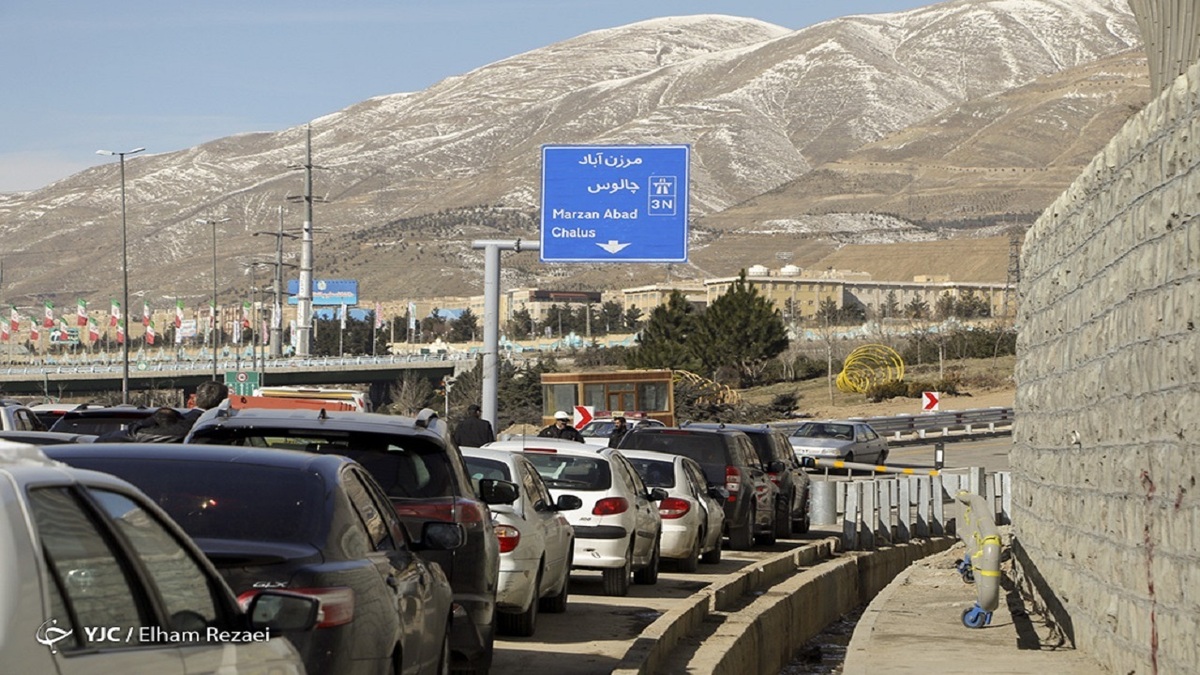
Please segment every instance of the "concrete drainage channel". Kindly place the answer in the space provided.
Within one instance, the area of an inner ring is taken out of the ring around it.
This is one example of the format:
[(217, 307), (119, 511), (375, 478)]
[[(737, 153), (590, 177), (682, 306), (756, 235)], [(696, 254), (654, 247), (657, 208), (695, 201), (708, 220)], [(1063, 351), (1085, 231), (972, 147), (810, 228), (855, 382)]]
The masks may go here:
[(791, 661), (797, 649), (857, 607), (865, 605), (913, 561), (951, 548), (958, 540), (947, 536), (913, 541), (871, 551), (857, 551), (838, 555), (841, 540), (834, 536), (776, 555), (714, 582), (674, 610), (665, 613), (641, 632), (612, 673), (623, 675), (647, 675), (676, 672), (721, 675), (776, 675)]

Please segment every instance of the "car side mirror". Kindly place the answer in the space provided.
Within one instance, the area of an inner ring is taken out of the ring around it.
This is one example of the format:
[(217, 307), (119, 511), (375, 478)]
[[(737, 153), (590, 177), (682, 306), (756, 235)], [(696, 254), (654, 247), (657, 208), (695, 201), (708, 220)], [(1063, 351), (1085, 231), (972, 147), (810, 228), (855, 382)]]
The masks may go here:
[(807, 455), (800, 458), (800, 464), (802, 468), (808, 469), (812, 469), (816, 467), (815, 459)]
[(511, 504), (516, 501), (519, 495), (516, 483), (499, 479), (479, 479), (479, 495), (481, 500), (488, 504)]
[(669, 497), (669, 493), (663, 488), (653, 488), (648, 493), (648, 498), (652, 501), (661, 501)]
[(265, 590), (253, 595), (246, 609), (251, 631), (268, 631), (272, 633), (288, 631), (310, 631), (316, 626), (320, 609), (320, 600), (314, 597), (274, 590)]
[(423, 524), (421, 542), (414, 542), (412, 549), (417, 550), (453, 550), (462, 546), (467, 539), (462, 525), (455, 523), (430, 521)]
[(785, 463), (779, 460), (773, 460), (767, 464), (767, 471), (771, 473), (781, 473), (786, 471), (787, 467)]
[(583, 505), (582, 501), (578, 496), (569, 494), (564, 494), (557, 497), (555, 504), (555, 510), (560, 511), (568, 511), (580, 509)]
[(707, 491), (708, 495), (721, 501), (725, 501), (729, 496), (727, 489), (721, 486), (714, 485), (710, 485)]

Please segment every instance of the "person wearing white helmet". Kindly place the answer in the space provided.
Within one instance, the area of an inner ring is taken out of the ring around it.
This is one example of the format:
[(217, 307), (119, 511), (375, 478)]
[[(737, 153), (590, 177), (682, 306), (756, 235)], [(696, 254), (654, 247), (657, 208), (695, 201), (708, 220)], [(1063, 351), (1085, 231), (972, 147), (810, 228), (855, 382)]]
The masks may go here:
[(570, 424), (571, 419), (569, 414), (560, 410), (555, 412), (554, 419), (554, 423), (546, 427), (539, 432), (538, 436), (545, 438), (556, 438), (574, 441), (584, 444), (584, 439), (581, 433)]

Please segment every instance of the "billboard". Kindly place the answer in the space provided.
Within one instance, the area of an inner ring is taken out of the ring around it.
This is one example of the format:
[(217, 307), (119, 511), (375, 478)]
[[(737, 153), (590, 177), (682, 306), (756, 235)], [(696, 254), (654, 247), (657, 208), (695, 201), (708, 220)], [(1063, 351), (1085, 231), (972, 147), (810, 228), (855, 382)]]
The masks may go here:
[[(315, 306), (326, 305), (324, 306), (357, 305), (358, 284), (357, 280), (337, 280), (315, 279), (313, 283), (312, 294), (312, 304)], [(299, 281), (295, 279), (289, 279), (287, 285), (288, 303), (292, 305), (298, 304), (297, 296), (299, 289)]]

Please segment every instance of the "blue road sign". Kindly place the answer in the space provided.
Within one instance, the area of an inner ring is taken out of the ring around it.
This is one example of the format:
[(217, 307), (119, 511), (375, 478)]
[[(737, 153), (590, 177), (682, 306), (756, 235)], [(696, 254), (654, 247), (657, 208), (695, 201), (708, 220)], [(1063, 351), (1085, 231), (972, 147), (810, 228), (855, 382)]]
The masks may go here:
[(544, 262), (579, 262), (656, 263), (687, 262), (689, 145), (543, 146), (542, 215), (540, 260)]

